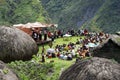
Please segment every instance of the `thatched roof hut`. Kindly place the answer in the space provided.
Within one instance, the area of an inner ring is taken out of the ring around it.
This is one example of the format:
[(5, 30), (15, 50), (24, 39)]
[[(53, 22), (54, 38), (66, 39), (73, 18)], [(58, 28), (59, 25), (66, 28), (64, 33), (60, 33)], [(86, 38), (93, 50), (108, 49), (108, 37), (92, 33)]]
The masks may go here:
[(100, 58), (94, 57), (96, 58), (92, 58), (88, 60), (84, 60), (78, 61), (78, 62), (74, 64), (62, 73), (62, 74), (59, 79), (60, 80), (120, 80), (120, 64), (116, 63), (114, 63), (110, 60), (104, 58)]
[(109, 39), (104, 42), (95, 49), (93, 51), (93, 56), (100, 57), (104, 58), (113, 59), (119, 62), (120, 64), (120, 36), (116, 35), (111, 35)]
[(6, 64), (1, 61), (0, 62), (0, 80), (20, 80), (14, 72), (5, 65)]
[(20, 30), (16, 28), (4, 27), (0, 27), (0, 60), (5, 61), (3, 62), (8, 62), (16, 60), (27, 60), (31, 59), (32, 55), (37, 53), (38, 51), (38, 47), (35, 41), (27, 34)]

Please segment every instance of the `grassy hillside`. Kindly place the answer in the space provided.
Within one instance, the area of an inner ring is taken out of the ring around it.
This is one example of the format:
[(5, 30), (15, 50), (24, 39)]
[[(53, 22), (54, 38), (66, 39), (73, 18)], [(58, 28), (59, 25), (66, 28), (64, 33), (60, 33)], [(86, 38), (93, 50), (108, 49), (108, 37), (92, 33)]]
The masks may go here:
[(42, 0), (42, 3), (45, 8), (48, 12), (50, 16), (52, 19), (52, 21), (59, 24), (59, 28), (71, 28), (73, 27), (77, 29), (81, 27), (84, 28), (88, 28), (89, 30), (96, 31), (102, 31), (106, 32), (113, 33), (117, 31), (120, 31), (120, 26), (119, 28), (120, 20), (120, 13), (119, 15), (120, 9), (120, 0)]
[(119, 15), (120, 9), (120, 0), (0, 0), (0, 25), (7, 25), (19, 23), (24, 23), (37, 21), (44, 22), (48, 22), (52, 21), (49, 19), (51, 18), (53, 23), (56, 23), (60, 26), (57, 28), (63, 28), (61, 29), (67, 30), (74, 27), (74, 29), (82, 28), (86, 28), (92, 31), (102, 31), (106, 32), (113, 33), (117, 31), (120, 31), (120, 26), (119, 28), (120, 22), (120, 13)]
[(43, 5), (48, 12), (53, 21), (53, 22), (58, 23), (60, 28), (67, 28), (76, 27), (77, 30), (80, 26), (81, 26), (87, 21), (88, 21), (94, 16), (97, 11), (101, 6), (104, 2), (104, 0), (49, 0), (45, 1), (47, 0), (42, 0)]
[(120, 0), (106, 0), (106, 1), (97, 12), (96, 14), (90, 22), (90, 23), (87, 24), (87, 22), (84, 26), (84, 27), (88, 27), (90, 30), (94, 31), (100, 29), (98, 30), (102, 30), (106, 32), (112, 33), (118, 31), (120, 31), (120, 25), (119, 27), (120, 23), (120, 13), (119, 15), (120, 11)]
[(0, 25), (6, 25), (18, 23), (22, 23), (33, 22), (37, 21), (44, 22), (49, 22), (48, 14), (47, 13), (42, 6), (40, 1), (38, 0), (0, 0)]
[[(16, 61), (9, 63), (8, 64), (9, 67), (17, 74), (20, 79), (21, 80), (58, 80), (59, 77), (62, 71), (69, 67), (71, 65), (75, 63), (75, 59), (74, 59), (70, 61), (64, 60), (57, 58), (52, 58), (50, 59), (46, 57), (45, 59), (45, 63), (43, 63), (39, 62), (41, 61), (41, 54), (42, 46), (39, 46), (39, 51), (37, 55), (34, 55), (31, 61), (26, 61), (24, 62), (20, 60), (21, 61)], [(57, 44), (59, 44), (60, 45), (66, 43), (64, 44), (68, 44), (70, 42), (74, 42), (72, 43), (77, 42), (75, 41), (81, 37), (70, 37), (72, 38), (68, 41), (64, 41), (63, 38), (54, 39), (56, 40), (53, 43), (53, 47), (54, 49)], [(44, 49), (47, 50), (49, 47), (49, 45), (47, 44), (43, 46), (46, 48)], [(50, 61), (55, 61), (51, 63), (50, 62)], [(84, 38), (83, 36), (82, 38)], [(45, 51), (45, 53), (47, 52)]]

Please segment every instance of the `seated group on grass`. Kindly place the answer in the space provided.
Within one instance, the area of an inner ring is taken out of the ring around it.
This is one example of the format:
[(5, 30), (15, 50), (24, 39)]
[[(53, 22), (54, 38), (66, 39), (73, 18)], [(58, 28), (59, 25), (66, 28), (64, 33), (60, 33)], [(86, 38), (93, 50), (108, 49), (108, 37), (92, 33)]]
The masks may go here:
[(56, 45), (55, 49), (55, 53), (49, 53), (48, 51), (46, 56), (49, 58), (53, 58), (57, 57), (64, 60), (72, 60), (72, 59), (75, 55), (75, 50), (74, 52), (75, 44), (70, 42), (67, 46), (66, 44), (60, 45)]
[[(55, 53), (47, 53), (46, 57), (47, 56), (49, 58), (53, 58), (58, 57), (59, 59), (66, 60), (72, 60), (73, 58), (82, 57), (80, 58), (85, 58), (87, 55), (87, 57), (91, 56), (91, 50), (92, 52), (91, 48), (97, 47), (102, 41), (103, 43), (103, 40), (105, 40), (110, 36), (108, 34), (98, 33), (100, 34), (97, 33), (95, 34), (94, 34), (87, 36), (83, 39), (82, 38), (78, 39), (77, 39), (76, 43), (74, 43), (70, 42), (69, 44), (57, 45), (55, 47)], [(88, 44), (91, 43), (92, 45), (92, 46)], [(93, 45), (94, 43), (94, 47)]]

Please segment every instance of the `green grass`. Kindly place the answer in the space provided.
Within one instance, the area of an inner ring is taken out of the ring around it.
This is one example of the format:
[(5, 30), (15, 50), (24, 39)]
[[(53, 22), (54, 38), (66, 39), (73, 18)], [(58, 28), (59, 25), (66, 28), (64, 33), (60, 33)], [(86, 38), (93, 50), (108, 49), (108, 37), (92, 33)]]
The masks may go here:
[(63, 70), (64, 71), (66, 69), (75, 62), (75, 59), (74, 59), (71, 61), (61, 60), (57, 58), (50, 58), (52, 59), (47, 59), (47, 63), (48, 62), (52, 60), (54, 60), (53, 65), (54, 63), (54, 73), (52, 75), (48, 76), (46, 80), (58, 80), (59, 77)]
[[(75, 63), (75, 59), (71, 60), (72, 61), (62, 60), (58, 58), (50, 58), (52, 59), (45, 58), (45, 63), (41, 63), (40, 60), (41, 62), (41, 53), (40, 55), (42, 47), (43, 46), (39, 46), (39, 51), (37, 55), (34, 55), (32, 59), (35, 62), (28, 61), (22, 62), (24, 61), (17, 61), (9, 63), (8, 66), (12, 69), (13, 69), (20, 78), (22, 80), (58, 80), (59, 77), (62, 72), (70, 66)], [(68, 41), (64, 41), (63, 38), (54, 39), (56, 40), (53, 43), (53, 48), (58, 44), (68, 44), (69, 42), (73, 42), (75, 43), (77, 39), (81, 38), (79, 37), (70, 37), (72, 38)], [(49, 47), (47, 43), (45, 46), (44, 44), (45, 49), (48, 49)], [(52, 63), (50, 62), (53, 61)]]
[[(60, 75), (61, 71), (65, 70), (67, 68), (75, 62), (75, 59), (74, 59), (71, 61), (62, 60), (57, 58), (53, 58), (49, 59), (46, 58), (46, 62), (55, 61), (53, 62), (54, 66), (54, 73), (53, 73), (49, 76), (48, 76), (46, 80), (58, 80), (58, 79)], [(63, 38), (54, 39), (56, 40), (53, 42), (53, 47), (54, 49), (57, 44), (62, 45), (63, 44), (67, 44), (71, 42), (75, 43), (77, 40), (78, 39), (81, 37), (76, 36), (72, 37), (71, 36), (70, 40), (65, 41), (67, 40), (63, 40)], [(42, 46), (39, 46), (39, 53), (37, 54), (40, 54), (42, 49)], [(44, 45), (45, 49), (46, 50), (47, 48), (48, 50), (49, 46), (48, 44)], [(41, 58), (39, 58), (41, 57), (37, 58), (38, 62)], [(83, 38), (85, 37), (80, 36)], [(45, 52), (46, 52), (46, 51), (45, 51)]]
[[(53, 47), (54, 49), (56, 45), (59, 44), (59, 45), (66, 44), (71, 43), (69, 42), (75, 43), (77, 40), (78, 39), (81, 37), (81, 38), (85, 38), (83, 36), (77, 37), (79, 36), (73, 36), (75, 37), (71, 37), (70, 40), (63, 40), (63, 38), (59, 38), (55, 39), (55, 41), (53, 43)], [(47, 43), (45, 46), (44, 44), (45, 50), (49, 48), (49, 45)], [(39, 52), (37, 53), (41, 53), (42, 47), (43, 46), (39, 46)]]

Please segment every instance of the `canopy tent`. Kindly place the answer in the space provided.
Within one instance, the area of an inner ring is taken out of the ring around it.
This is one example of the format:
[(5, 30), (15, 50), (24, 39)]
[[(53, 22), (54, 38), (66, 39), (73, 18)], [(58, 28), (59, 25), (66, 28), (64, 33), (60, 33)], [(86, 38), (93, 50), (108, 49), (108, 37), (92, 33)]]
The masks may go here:
[(22, 27), (26, 25), (23, 24), (17, 24), (13, 25), (13, 27)]
[(38, 27), (43, 28), (48, 26), (39, 22), (34, 22), (36, 23), (29, 23), (25, 24), (26, 27), (31, 28), (40, 28)]
[(34, 22), (36, 23), (32, 23), (20, 24), (16, 24), (12, 26), (17, 27), (30, 28), (40, 28), (47, 27), (51, 27), (47, 24), (45, 24), (38, 22)]
[(33, 23), (20, 24), (16, 24), (12, 26), (15, 27), (25, 32), (30, 35), (32, 35), (32, 30), (37, 31), (35, 32), (40, 32), (38, 31), (42, 30), (42, 28), (55, 27), (56, 27), (56, 24), (48, 24), (37, 22), (35, 22)]

